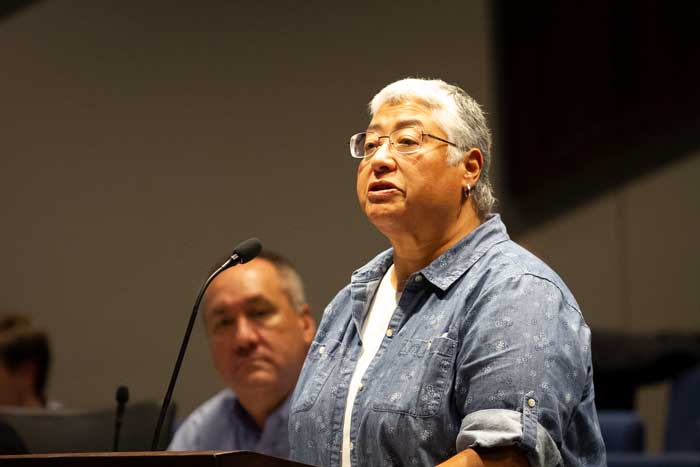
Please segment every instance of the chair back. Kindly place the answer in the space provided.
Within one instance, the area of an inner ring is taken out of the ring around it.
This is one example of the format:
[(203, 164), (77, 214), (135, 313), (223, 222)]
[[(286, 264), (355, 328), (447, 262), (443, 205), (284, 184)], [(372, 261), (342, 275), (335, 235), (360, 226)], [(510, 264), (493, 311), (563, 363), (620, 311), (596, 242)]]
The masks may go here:
[(616, 452), (625, 453), (642, 452), (644, 449), (645, 436), (643, 420), (637, 411), (617, 410), (599, 410), (598, 415), (601, 431), (607, 452)]
[[(0, 420), (11, 426), (24, 442), (28, 451), (33, 454), (77, 452), (108, 452), (113, 450), (115, 430), (115, 408), (108, 408), (93, 410), (79, 410), (61, 409), (55, 410), (8, 408), (0, 408)], [(120, 434), (119, 451), (150, 451), (153, 437), (161, 406), (159, 401), (152, 400), (131, 403), (126, 405)], [(158, 449), (165, 449), (169, 443), (172, 436), (172, 428), (175, 412), (175, 405), (171, 403), (162, 428), (158, 445)]]
[(665, 451), (700, 451), (700, 365), (682, 373), (672, 381), (666, 422), (665, 441)]

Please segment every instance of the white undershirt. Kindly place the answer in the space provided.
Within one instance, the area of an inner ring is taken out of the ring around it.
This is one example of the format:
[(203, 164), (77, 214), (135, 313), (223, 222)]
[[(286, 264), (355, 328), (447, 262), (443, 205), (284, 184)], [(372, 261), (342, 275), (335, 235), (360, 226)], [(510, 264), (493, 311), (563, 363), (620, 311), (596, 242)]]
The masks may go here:
[(389, 323), (397, 306), (399, 295), (390, 280), (394, 269), (393, 263), (383, 277), (376, 292), (368, 311), (360, 332), (362, 347), (350, 384), (345, 409), (343, 427), (342, 450), (342, 467), (350, 467), (351, 442), (350, 436), (352, 409), (358, 392), (362, 386), (361, 381), (367, 369), (378, 350), (387, 331)]

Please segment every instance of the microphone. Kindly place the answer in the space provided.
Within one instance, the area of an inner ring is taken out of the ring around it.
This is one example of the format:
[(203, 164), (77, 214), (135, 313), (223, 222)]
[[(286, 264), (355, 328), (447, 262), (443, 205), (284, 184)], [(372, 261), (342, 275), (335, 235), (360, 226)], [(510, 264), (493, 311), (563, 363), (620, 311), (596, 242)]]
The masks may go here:
[(256, 257), (262, 251), (262, 245), (259, 239), (253, 237), (242, 242), (234, 249), (232, 254), (227, 262), (222, 265), (221, 270), (217, 270), (213, 275), (214, 277), (227, 268), (239, 264), (245, 263)]
[(129, 399), (129, 392), (127, 386), (118, 386), (115, 396), (117, 404), (115, 420), (115, 430), (113, 448), (113, 452), (118, 452), (119, 440), (120, 432), (122, 424), (125, 406)]
[(168, 409), (174, 388), (184, 356), (196, 318), (200, 303), (207, 288), (214, 278), (227, 269), (238, 264), (246, 263), (256, 257), (262, 249), (262, 245), (259, 239), (255, 238), (251, 238), (240, 243), (233, 251), (230, 257), (216, 270), (207, 279), (203, 284), (200, 289), (194, 304), (190, 318), (179, 352), (169, 385), (164, 398), (152, 442), (151, 451), (156, 450), (165, 416)]

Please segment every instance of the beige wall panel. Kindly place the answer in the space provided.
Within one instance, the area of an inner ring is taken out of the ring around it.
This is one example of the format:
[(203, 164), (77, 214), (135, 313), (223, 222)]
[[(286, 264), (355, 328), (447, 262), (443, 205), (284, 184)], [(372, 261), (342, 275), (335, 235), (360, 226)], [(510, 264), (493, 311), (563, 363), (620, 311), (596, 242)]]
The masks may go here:
[(623, 324), (620, 308), (622, 297), (623, 281), (619, 253), (619, 242), (617, 224), (617, 194), (610, 194), (594, 200), (546, 223), (530, 229), (523, 235), (515, 239), (547, 262), (564, 280), (575, 296), (589, 325), (593, 328), (620, 328)]
[[(50, 395), (74, 408), (112, 405), (117, 385), (129, 385), (133, 400), (163, 396), (197, 289), (210, 265), (247, 237), (258, 235), (267, 247), (282, 251), (295, 260), (306, 279), (310, 301), (317, 316), (358, 267), (388, 245), (358, 210), (354, 185), (356, 162), (349, 157), (348, 138), (367, 125), (366, 102), (386, 83), (407, 76), (435, 76), (460, 84), (491, 110), (488, 3), (482, 0), (431, 8), (420, 2), (403, 2), (397, 22), (376, 4), (305, 2), (232, 2), (225, 0), (198, 2), (43, 1), (0, 22), (0, 141), (0, 206), (3, 224), (0, 234), (4, 264), (0, 274), (0, 307), (28, 313), (51, 331), (55, 356)], [(198, 325), (184, 364), (175, 396), (184, 415), (221, 386), (209, 362), (205, 340)]]
[(630, 287), (630, 305), (626, 322), (629, 329), (637, 331), (669, 330), (691, 332), (700, 332), (700, 255), (698, 245), (700, 237), (700, 151), (673, 164), (659, 168), (656, 172), (632, 182), (625, 191), (626, 240), (624, 244)]

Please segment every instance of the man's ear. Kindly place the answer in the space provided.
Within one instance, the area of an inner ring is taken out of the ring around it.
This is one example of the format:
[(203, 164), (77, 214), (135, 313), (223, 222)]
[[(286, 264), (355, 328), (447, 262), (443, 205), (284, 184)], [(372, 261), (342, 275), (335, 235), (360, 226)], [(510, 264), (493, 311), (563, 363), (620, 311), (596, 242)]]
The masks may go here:
[(310, 312), (310, 306), (307, 304), (303, 304), (299, 313), (302, 324), (302, 331), (305, 342), (311, 344), (316, 333), (316, 323), (313, 317)]
[(484, 160), (481, 151), (477, 148), (472, 148), (464, 153), (463, 163), (465, 168), (463, 183), (463, 190), (468, 185), (473, 188), (479, 180), (483, 165)]

